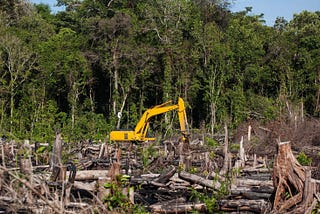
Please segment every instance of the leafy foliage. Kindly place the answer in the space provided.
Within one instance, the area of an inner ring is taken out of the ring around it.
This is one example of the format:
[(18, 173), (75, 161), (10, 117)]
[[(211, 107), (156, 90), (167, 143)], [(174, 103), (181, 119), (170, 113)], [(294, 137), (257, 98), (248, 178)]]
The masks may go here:
[(310, 166), (312, 162), (312, 158), (308, 157), (307, 156), (304, 152), (300, 152), (298, 156), (297, 157), (298, 162), (302, 165), (305, 166)]
[[(174, 100), (181, 96), (186, 102), (190, 125), (194, 128), (202, 128), (213, 134), (219, 132), (225, 123), (230, 127), (235, 127), (240, 123), (249, 119), (268, 120), (290, 116), (284, 106), (303, 104), (305, 113), (316, 117), (320, 115), (320, 89), (319, 84), (320, 60), (320, 13), (304, 11), (295, 15), (291, 22), (279, 17), (272, 28), (264, 25), (263, 15), (249, 15), (250, 8), (233, 14), (228, 9), (230, 1), (177, 0), (173, 1), (98, 1), (59, 0), (58, 5), (65, 6), (66, 10), (53, 15), (48, 6), (43, 4), (32, 5), (25, 0), (1, 1), (0, 6), (0, 120), (1, 132), (11, 138), (22, 139), (28, 138), (35, 141), (52, 141), (56, 129), (60, 129), (64, 136), (68, 136), (68, 141), (83, 139), (104, 140), (111, 129), (133, 127), (145, 109), (168, 100)], [(161, 127), (158, 132), (165, 132), (168, 127), (175, 127), (172, 114), (167, 114), (164, 119), (156, 118), (155, 125)], [(123, 116), (117, 119), (118, 112)]]
[(109, 183), (104, 183), (104, 188), (109, 189), (110, 193), (104, 197), (103, 202), (106, 203), (108, 209), (111, 211), (116, 210), (114, 211), (119, 211), (120, 213), (127, 212), (131, 211), (134, 207), (129, 200), (128, 195), (123, 194), (123, 188), (124, 188), (129, 185), (128, 184), (128, 179), (127, 177), (123, 175), (118, 175), (115, 180)]

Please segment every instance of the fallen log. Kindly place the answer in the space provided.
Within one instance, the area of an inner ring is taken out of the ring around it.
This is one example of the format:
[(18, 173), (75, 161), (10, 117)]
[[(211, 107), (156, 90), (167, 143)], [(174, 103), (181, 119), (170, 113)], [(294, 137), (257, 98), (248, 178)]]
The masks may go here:
[(108, 171), (109, 170), (81, 170), (76, 172), (75, 181), (83, 181), (98, 180), (100, 176), (101, 177), (107, 177)]
[(220, 175), (217, 173), (213, 171), (212, 171), (208, 177), (211, 178), (216, 178), (220, 181), (224, 181), (227, 179), (225, 177)]
[[(247, 186), (242, 185), (246, 183), (242, 182), (239, 182), (243, 184), (241, 185), (237, 186), (233, 184), (231, 187), (230, 191), (232, 196), (234, 197), (239, 196), (242, 198), (251, 199), (251, 200), (266, 199), (270, 199), (274, 190), (273, 186), (269, 185), (245, 185)], [(250, 184), (250, 180), (248, 183)]]
[(148, 180), (152, 180), (160, 176), (160, 174), (143, 174), (142, 173), (141, 178)]
[(185, 204), (177, 204), (167, 205), (161, 206), (163, 205), (156, 205), (158, 206), (151, 205), (151, 209), (152, 213), (163, 213), (167, 214), (172, 213), (176, 214), (177, 213), (185, 213), (193, 211), (204, 212), (206, 211), (206, 207), (205, 203), (187, 203)]
[(168, 185), (154, 181), (151, 181), (150, 184), (157, 187), (165, 187)]
[(249, 200), (242, 199), (238, 200), (221, 200), (220, 203), (220, 210), (223, 211), (229, 212), (234, 211), (248, 211), (260, 213), (264, 213), (270, 208), (270, 204), (266, 201), (261, 199), (262, 200)]
[(155, 179), (161, 175), (159, 174), (141, 174), (143, 175), (135, 176), (131, 176), (130, 181), (130, 185), (138, 185), (149, 184)]
[(264, 199), (270, 199), (270, 198), (272, 194), (270, 193), (257, 192), (245, 190), (236, 189), (232, 189), (234, 190), (231, 190), (231, 196), (235, 197), (235, 196), (239, 197), (240, 196), (241, 198), (253, 200)]
[(274, 188), (273, 187), (265, 186), (255, 186), (251, 187), (241, 186), (236, 186), (232, 185), (231, 188), (231, 193), (232, 191), (239, 192), (252, 192), (263, 193), (267, 193), (272, 194), (274, 190)]
[(179, 177), (182, 179), (184, 179), (193, 183), (201, 185), (215, 190), (219, 190), (221, 186), (220, 182), (219, 181), (215, 181), (215, 182), (212, 180), (206, 179), (200, 176), (194, 174), (188, 173), (184, 171), (182, 171), (179, 173)]
[(170, 168), (162, 174), (157, 177), (158, 178), (153, 179), (153, 182), (160, 183), (164, 184), (168, 182), (171, 177), (175, 174), (176, 170), (177, 169), (173, 166), (170, 166)]
[(206, 205), (203, 203), (187, 203), (185, 198), (176, 198), (178, 199), (168, 200), (170, 201), (159, 202), (155, 204), (149, 206), (149, 208), (151, 211), (151, 213), (163, 213), (167, 214), (172, 213), (186, 213), (192, 211), (206, 212)]
[(271, 169), (267, 168), (259, 168), (253, 167), (249, 167), (247, 168), (241, 169), (241, 173), (267, 173), (272, 171)]
[(190, 188), (190, 184), (189, 186), (183, 185), (178, 185), (171, 183), (168, 185), (170, 189), (175, 190), (187, 190)]
[(167, 186), (169, 186), (169, 188), (177, 190), (178, 189), (183, 190), (181, 189), (186, 189), (190, 188), (191, 185), (190, 182), (189, 182), (178, 177), (178, 176), (177, 172), (175, 175), (171, 177), (169, 183), (168, 181)]
[(84, 209), (90, 206), (89, 205), (89, 204), (81, 202), (70, 202), (68, 203), (64, 206), (68, 209)]
[(250, 179), (238, 179), (240, 178), (236, 179), (236, 186), (266, 186), (273, 187), (273, 181), (271, 180), (265, 180), (265, 181)]
[[(271, 173), (254, 173), (243, 176), (240, 177), (243, 179), (250, 179), (264, 181), (268, 180), (272, 180), (272, 171), (271, 169)], [(273, 183), (272, 184), (273, 186)]]
[(97, 186), (96, 181), (90, 182), (83, 182), (75, 181), (72, 188), (74, 189), (83, 190), (90, 192), (96, 192), (97, 190)]
[(158, 182), (159, 178), (162, 175), (158, 174), (145, 174), (138, 176), (132, 176), (130, 179), (130, 185), (134, 186), (137, 185), (150, 185), (150, 184), (157, 187), (168, 187), (172, 189), (186, 189), (191, 186), (190, 182), (189, 182), (184, 179), (179, 178), (178, 172), (173, 174), (169, 179), (169, 175), (166, 180), (161, 179), (159, 180), (163, 182)]
[(179, 177), (178, 173), (176, 173), (171, 177), (169, 182), (172, 183), (179, 185), (186, 186), (190, 186), (190, 182), (187, 181), (183, 179), (179, 178)]

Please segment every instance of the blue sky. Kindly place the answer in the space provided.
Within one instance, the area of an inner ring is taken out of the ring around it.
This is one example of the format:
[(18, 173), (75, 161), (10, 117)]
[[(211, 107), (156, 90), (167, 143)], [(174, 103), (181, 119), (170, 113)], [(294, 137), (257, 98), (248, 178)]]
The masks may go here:
[[(264, 14), (264, 18), (267, 26), (273, 26), (274, 22), (277, 17), (284, 17), (288, 22), (293, 18), (293, 14), (298, 13), (304, 10), (311, 11), (311, 12), (320, 11), (320, 0), (233, 0), (234, 2), (231, 7), (231, 11), (235, 12), (243, 10), (247, 7), (252, 6), (252, 11), (251, 15), (258, 15), (262, 13)], [(51, 7), (53, 12), (55, 12), (60, 9), (54, 7), (56, 4), (56, 0), (29, 0), (33, 3), (42, 3), (47, 4)]]
[(231, 8), (231, 11), (235, 12), (245, 10), (245, 7), (252, 6), (252, 11), (251, 15), (258, 15), (262, 13), (264, 14), (264, 20), (266, 21), (266, 25), (273, 26), (274, 22), (277, 17), (284, 17), (288, 22), (293, 18), (293, 14), (297, 14), (305, 10), (312, 12), (320, 11), (320, 0), (234, 0), (234, 3)]
[(62, 9), (57, 7), (56, 8), (57, 1), (55, 0), (28, 0), (32, 3), (36, 3), (37, 4), (42, 3), (46, 4), (50, 6), (52, 11), (55, 12), (59, 11), (60, 10)]

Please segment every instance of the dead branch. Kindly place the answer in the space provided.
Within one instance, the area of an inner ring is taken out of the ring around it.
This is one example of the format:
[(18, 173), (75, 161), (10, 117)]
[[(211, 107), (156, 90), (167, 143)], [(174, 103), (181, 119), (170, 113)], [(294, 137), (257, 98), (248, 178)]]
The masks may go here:
[(42, 200), (57, 213), (63, 213), (63, 209), (62, 211), (58, 206), (51, 202), (37, 191), (27, 180), (21, 178), (15, 174), (9, 171), (4, 167), (0, 166), (0, 169), (4, 171), (7, 171), (9, 175), (13, 177), (17, 180), (21, 182), (23, 184), (35, 194)]

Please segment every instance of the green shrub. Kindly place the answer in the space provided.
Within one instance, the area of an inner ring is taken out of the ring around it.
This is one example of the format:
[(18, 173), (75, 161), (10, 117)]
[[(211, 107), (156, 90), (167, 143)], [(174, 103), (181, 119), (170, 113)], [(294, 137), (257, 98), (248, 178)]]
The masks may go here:
[(308, 157), (307, 156), (304, 152), (300, 152), (297, 158), (298, 162), (302, 165), (306, 166), (310, 166), (312, 162), (312, 158)]
[(209, 138), (207, 137), (205, 140), (206, 143), (209, 147), (216, 148), (220, 145), (219, 144), (215, 139)]

